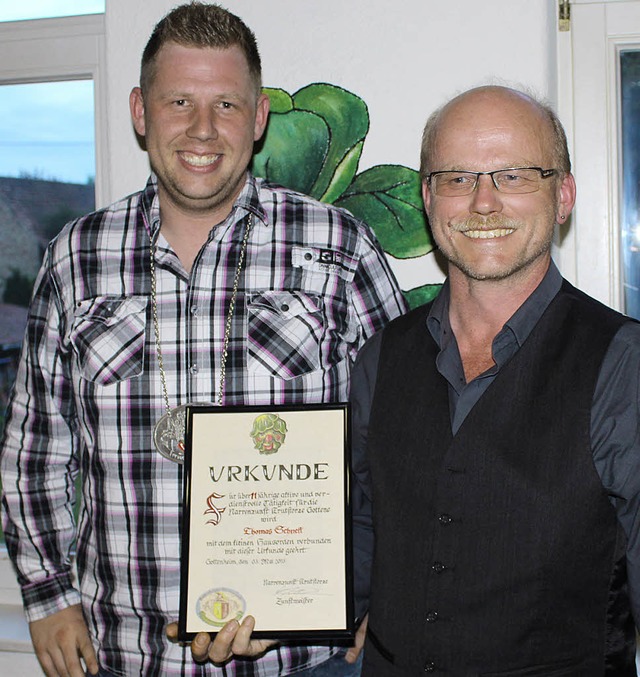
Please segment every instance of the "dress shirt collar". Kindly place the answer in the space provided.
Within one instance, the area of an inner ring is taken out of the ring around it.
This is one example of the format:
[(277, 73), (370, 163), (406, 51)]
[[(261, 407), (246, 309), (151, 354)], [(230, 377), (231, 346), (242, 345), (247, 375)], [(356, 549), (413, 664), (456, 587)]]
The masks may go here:
[[(496, 368), (486, 373), (493, 373), (507, 362), (522, 345), (549, 305), (560, 289), (562, 282), (562, 277), (553, 261), (543, 279), (534, 291), (506, 323), (493, 341), (492, 350)], [(449, 322), (450, 287), (447, 279), (433, 303), (427, 318), (427, 327), (440, 349), (438, 360), (438, 367), (441, 372), (449, 371), (447, 365), (451, 366), (452, 361), (460, 362), (456, 341)]]
[[(247, 172), (245, 183), (233, 206), (230, 214), (225, 220), (228, 224), (236, 223), (249, 213), (253, 213), (256, 218), (255, 223), (262, 222), (265, 226), (269, 226), (267, 214), (260, 201), (258, 180), (251, 174)], [(144, 215), (145, 226), (148, 230), (151, 238), (155, 239), (160, 226), (160, 208), (158, 195), (157, 178), (153, 172), (149, 178), (145, 187), (141, 194), (141, 204)]]

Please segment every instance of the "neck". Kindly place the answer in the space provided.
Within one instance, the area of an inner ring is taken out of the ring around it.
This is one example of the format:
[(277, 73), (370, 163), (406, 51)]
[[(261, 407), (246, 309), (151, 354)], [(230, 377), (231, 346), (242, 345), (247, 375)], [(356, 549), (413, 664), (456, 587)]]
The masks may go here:
[(193, 212), (179, 209), (168, 200), (163, 200), (160, 194), (161, 231), (164, 236), (180, 260), (185, 269), (190, 272), (196, 257), (209, 238), (210, 231), (228, 216), (230, 211), (214, 210), (203, 212)]
[(451, 326), (457, 342), (467, 382), (471, 380), (493, 366), (492, 345), (494, 339), (507, 322), (533, 292), (542, 280), (550, 262), (534, 271), (529, 271), (525, 274), (515, 274), (502, 280), (474, 280), (463, 274), (459, 269), (451, 267), (449, 272), (450, 292), (450, 302), (449, 315)]

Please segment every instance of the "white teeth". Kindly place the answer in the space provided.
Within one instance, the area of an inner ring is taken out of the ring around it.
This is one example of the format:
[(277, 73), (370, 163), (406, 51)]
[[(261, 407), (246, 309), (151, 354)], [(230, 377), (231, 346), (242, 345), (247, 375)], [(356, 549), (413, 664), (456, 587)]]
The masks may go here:
[(209, 165), (214, 163), (218, 159), (219, 155), (216, 154), (212, 155), (197, 155), (189, 153), (182, 153), (182, 158), (189, 164), (193, 166), (201, 167)]
[(506, 236), (514, 232), (516, 229), (504, 228), (503, 229), (485, 230), (474, 230), (464, 231), (463, 234), (467, 237), (474, 239), (489, 239), (501, 237)]

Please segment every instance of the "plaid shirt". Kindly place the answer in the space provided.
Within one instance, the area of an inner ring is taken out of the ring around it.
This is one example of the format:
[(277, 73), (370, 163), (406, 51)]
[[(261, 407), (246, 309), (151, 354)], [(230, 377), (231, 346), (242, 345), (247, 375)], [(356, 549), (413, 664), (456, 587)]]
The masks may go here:
[[(165, 626), (178, 615), (180, 563), (179, 539), (182, 468), (154, 451), (153, 427), (166, 410), (157, 355), (151, 298), (150, 245), (156, 243), (157, 300), (161, 347), (170, 406), (217, 400), (226, 319), (243, 236), (249, 219), (253, 220), (231, 325), (223, 404), (283, 404), (346, 401), (351, 363), (363, 342), (406, 308), (384, 256), (367, 227), (348, 213), (249, 177), (228, 218), (214, 228), (188, 274), (161, 233), (157, 191), (154, 176), (142, 192), (67, 225), (49, 247), (35, 287), (23, 353), (7, 423), (2, 454), (4, 525), (8, 550), (18, 570), (28, 620), (36, 620), (81, 600), (101, 666), (116, 675), (285, 675), (326, 660), (334, 650), (330, 647), (281, 646), (258, 660), (235, 660), (223, 668), (195, 665), (188, 649), (165, 641)], [(77, 472), (82, 476), (82, 504), (77, 530), (72, 510)], [(70, 559), (77, 532), (78, 591), (72, 579)]]

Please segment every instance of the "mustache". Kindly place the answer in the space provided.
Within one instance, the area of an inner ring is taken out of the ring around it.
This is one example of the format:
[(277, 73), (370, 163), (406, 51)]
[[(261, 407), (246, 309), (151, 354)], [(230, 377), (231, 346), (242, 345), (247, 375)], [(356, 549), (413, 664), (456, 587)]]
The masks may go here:
[(464, 232), (472, 230), (483, 230), (512, 229), (517, 229), (522, 225), (519, 220), (498, 214), (491, 214), (485, 217), (478, 215), (473, 215), (459, 221), (451, 223), (452, 230), (459, 232)]

